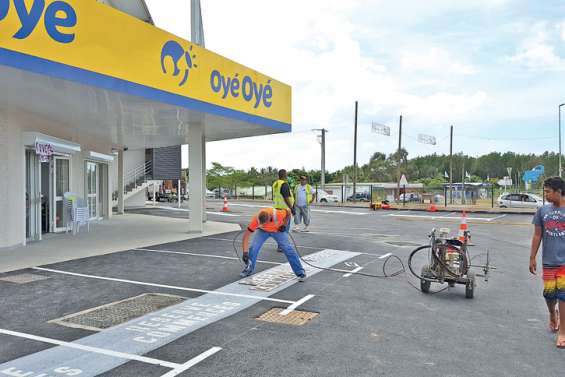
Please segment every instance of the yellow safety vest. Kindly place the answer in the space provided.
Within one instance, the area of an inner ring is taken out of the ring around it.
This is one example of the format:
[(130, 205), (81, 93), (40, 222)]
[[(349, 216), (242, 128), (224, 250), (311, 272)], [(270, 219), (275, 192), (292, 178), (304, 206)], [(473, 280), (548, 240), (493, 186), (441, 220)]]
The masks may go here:
[[(273, 192), (273, 196), (274, 208), (279, 209), (284, 209), (288, 208), (288, 207), (280, 191), (282, 186), (282, 185), (287, 182), (283, 180), (278, 179), (280, 180), (275, 181), (272, 187)], [(294, 205), (294, 199), (292, 193), (292, 191), (290, 191), (290, 196), (289, 200), (291, 205)]]
[[(305, 185), (306, 195), (307, 205), (310, 205), (312, 198), (312, 189), (310, 185), (308, 184)], [(298, 196), (298, 190), (301, 186), (300, 184), (296, 186), (294, 192), (294, 197), (297, 198)]]

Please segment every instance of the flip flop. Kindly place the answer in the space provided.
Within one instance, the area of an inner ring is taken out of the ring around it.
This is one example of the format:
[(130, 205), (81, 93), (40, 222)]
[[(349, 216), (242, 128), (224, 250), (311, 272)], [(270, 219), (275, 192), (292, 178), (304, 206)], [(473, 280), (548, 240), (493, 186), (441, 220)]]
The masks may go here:
[(557, 348), (561, 349), (565, 349), (565, 335), (563, 335), (563, 337), (560, 342), (560, 337), (558, 334), (556, 345)]

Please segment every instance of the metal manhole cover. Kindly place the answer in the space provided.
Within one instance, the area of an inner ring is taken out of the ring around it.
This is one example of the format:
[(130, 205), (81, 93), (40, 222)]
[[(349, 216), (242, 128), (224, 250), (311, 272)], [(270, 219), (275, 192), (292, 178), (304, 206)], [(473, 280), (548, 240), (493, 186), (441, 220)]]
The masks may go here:
[(18, 284), (25, 284), (37, 281), (40, 281), (45, 280), (50, 278), (47, 276), (40, 275), (27, 273), (23, 273), (23, 274), (14, 275), (2, 277), (1, 276), (0, 281)]
[(257, 316), (257, 320), (273, 323), (289, 325), (296, 326), (302, 326), (306, 324), (315, 318), (319, 316), (319, 313), (314, 312), (300, 311), (293, 311), (285, 316), (279, 314), (285, 309), (279, 308), (273, 308), (265, 313), (258, 317)]
[(142, 295), (90, 309), (53, 320), (48, 323), (54, 323), (68, 327), (84, 329), (94, 331), (100, 331), (126, 322), (161, 309), (184, 302), (186, 298), (178, 296), (161, 294), (142, 294)]
[(417, 243), (405, 241), (387, 241), (386, 243), (394, 246), (407, 247), (412, 246), (417, 247), (422, 245)]

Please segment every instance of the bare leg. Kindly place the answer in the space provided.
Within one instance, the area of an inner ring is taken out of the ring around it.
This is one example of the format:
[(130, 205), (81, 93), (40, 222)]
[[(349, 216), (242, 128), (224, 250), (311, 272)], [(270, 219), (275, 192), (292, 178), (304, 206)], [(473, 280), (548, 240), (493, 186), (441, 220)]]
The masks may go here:
[[(557, 347), (561, 348), (565, 348), (565, 315), (561, 315), (559, 316), (560, 326), (559, 331), (557, 339)], [(560, 300), (559, 303), (559, 312), (561, 313), (565, 313), (565, 301)]]
[(560, 318), (559, 316), (559, 312), (556, 307), (557, 303), (557, 300), (546, 300), (546, 302), (550, 316), (549, 323), (549, 327), (551, 331), (556, 332), (557, 332), (560, 326), (559, 325)]

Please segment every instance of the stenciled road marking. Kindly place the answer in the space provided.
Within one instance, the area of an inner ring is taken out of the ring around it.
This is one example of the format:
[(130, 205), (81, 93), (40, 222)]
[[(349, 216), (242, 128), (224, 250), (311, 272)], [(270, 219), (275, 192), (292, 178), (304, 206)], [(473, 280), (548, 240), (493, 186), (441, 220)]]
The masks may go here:
[[(106, 349), (77, 344), (78, 343), (67, 342), (50, 338), (43, 337), (25, 333), (8, 330), (4, 329), (0, 329), (0, 334), (12, 336), (49, 344), (80, 350), (86, 352), (100, 354), (130, 361), (137, 361), (149, 364), (175, 369), (181, 367), (183, 364), (174, 363), (152, 358), (121, 352), (118, 352)], [(8, 371), (4, 370), (0, 370), (0, 374), (3, 373), (10, 376), (28, 376), (28, 374), (8, 374)]]
[(155, 287), (162, 288), (185, 291), (209, 294), (257, 299), (262, 300), (291, 304), (295, 301), (284, 300), (272, 298), (226, 292), (205, 290), (201, 289), (167, 285), (145, 282), (129, 280), (125, 279), (113, 278), (95, 275), (83, 274), (59, 270), (37, 267), (33, 267), (34, 270), (49, 272), (53, 273), (73, 276), (93, 279), (110, 281), (130, 284)]
[(393, 255), (392, 253), (388, 253), (383, 255), (382, 255), (377, 258), (379, 259), (384, 259)]
[[(297, 279), (291, 279), (269, 292), (259, 291), (251, 291), (251, 287), (234, 282), (212, 292), (202, 291), (207, 293), (195, 298), (189, 299), (184, 302), (141, 317), (75, 341), (74, 344), (136, 355), (145, 355), (174, 341), (210, 324), (235, 314), (265, 299), (274, 300), (290, 304), (297, 304), (293, 301), (272, 299), (268, 298), (297, 283)], [(63, 368), (80, 370), (79, 377), (92, 377), (102, 374), (125, 364), (128, 360), (101, 354), (85, 352), (81, 350), (58, 346), (13, 360), (0, 365), (0, 371), (7, 370), (21, 371), (20, 375), (32, 377), (55, 377), (54, 371)], [(311, 255), (320, 267), (328, 268), (360, 255), (359, 253), (326, 249)], [(257, 273), (261, 275), (275, 269), (284, 273), (291, 270), (288, 263)], [(317, 274), (322, 270), (312, 270), (310, 276)]]
[(362, 270), (365, 267), (360, 266), (354, 269), (350, 272), (343, 275), (344, 279), (345, 278), (352, 276), (355, 273)]
[[(213, 258), (231, 260), (237, 261), (241, 259), (234, 257), (221, 256), (215, 255), (198, 253), (184, 252), (165, 250), (148, 249), (140, 248), (135, 249), (131, 249), (134, 251), (139, 251), (159, 253), (170, 254), (184, 255), (202, 257)], [(274, 265), (280, 265), (285, 263), (260, 260), (257, 260), (257, 263), (269, 264)]]

